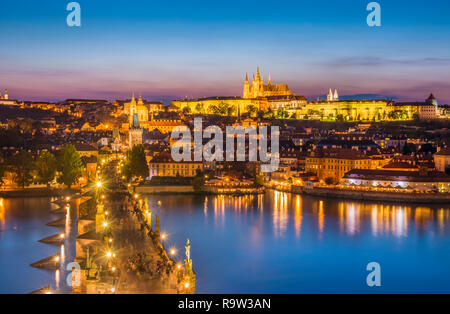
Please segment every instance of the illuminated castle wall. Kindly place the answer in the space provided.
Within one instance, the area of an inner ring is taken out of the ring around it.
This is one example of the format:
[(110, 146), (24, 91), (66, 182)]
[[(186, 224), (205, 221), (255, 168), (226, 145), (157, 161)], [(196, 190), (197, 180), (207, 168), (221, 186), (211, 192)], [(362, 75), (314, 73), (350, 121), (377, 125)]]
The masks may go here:
[(270, 75), (266, 85), (258, 69), (250, 84), (247, 74), (245, 78), (242, 97), (211, 97), (207, 98), (175, 100), (171, 103), (181, 110), (185, 110), (190, 113), (213, 114), (212, 108), (219, 106), (226, 106), (233, 109), (226, 114), (237, 116), (239, 109), (241, 113), (270, 110), (275, 111), (284, 110), (289, 118), (355, 121), (411, 120), (417, 118), (429, 120), (439, 118), (437, 101), (432, 94), (425, 102), (404, 103), (387, 100), (339, 100), (338, 92), (335, 88), (334, 94), (330, 88), (326, 100), (307, 101), (304, 96), (299, 96), (290, 91), (286, 84), (272, 85)]

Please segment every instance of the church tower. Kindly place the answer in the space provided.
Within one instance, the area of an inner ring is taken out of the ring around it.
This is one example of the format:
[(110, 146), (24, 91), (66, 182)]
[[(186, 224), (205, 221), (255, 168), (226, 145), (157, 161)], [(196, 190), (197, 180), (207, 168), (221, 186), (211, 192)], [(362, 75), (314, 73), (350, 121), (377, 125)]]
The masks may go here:
[(330, 87), (327, 97), (327, 101), (333, 101), (333, 94), (331, 89)]
[(248, 74), (246, 72), (245, 82), (244, 80), (243, 97), (244, 99), (251, 98), (250, 95), (250, 86), (248, 78)]
[(133, 122), (131, 127), (129, 131), (129, 146), (131, 150), (134, 146), (139, 145), (143, 143), (143, 130), (139, 125), (138, 114), (134, 112), (133, 118)]
[(137, 107), (134, 92), (133, 92), (129, 110), (129, 123), (130, 129), (133, 125), (134, 114), (137, 113)]
[(7, 100), (9, 99), (8, 92), (6, 88), (5, 90), (4, 99)]
[(338, 101), (339, 99), (338, 92), (336, 88), (334, 94), (333, 99), (334, 101)]

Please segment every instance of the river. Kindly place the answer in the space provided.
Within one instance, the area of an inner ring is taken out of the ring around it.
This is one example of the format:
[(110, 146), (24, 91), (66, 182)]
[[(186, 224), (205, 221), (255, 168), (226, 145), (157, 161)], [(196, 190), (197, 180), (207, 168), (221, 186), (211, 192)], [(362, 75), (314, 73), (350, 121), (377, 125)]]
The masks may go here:
[[(150, 209), (160, 217), (161, 233), (166, 233), (165, 248), (176, 248), (176, 259), (180, 261), (184, 258), (184, 245), (187, 238), (191, 240), (191, 255), (197, 276), (197, 293), (331, 293), (450, 292), (450, 206), (422, 206), (355, 202), (301, 196), (268, 190), (265, 195), (236, 197), (232, 196), (157, 195), (149, 196)], [(52, 205), (49, 198), (0, 199), (0, 293), (26, 293), (47, 285), (58, 286), (64, 292), (62, 281), (65, 275), (30, 268), (28, 264), (58, 252), (60, 248), (36, 242), (42, 238), (63, 231), (44, 225), (62, 216), (50, 212)], [(381, 267), (381, 287), (368, 287), (366, 283), (367, 272), (366, 267), (369, 262), (377, 262)], [(72, 242), (65, 247), (66, 262), (70, 261), (74, 247)], [(73, 233), (70, 229), (65, 231), (70, 235), (66, 241), (73, 241)]]

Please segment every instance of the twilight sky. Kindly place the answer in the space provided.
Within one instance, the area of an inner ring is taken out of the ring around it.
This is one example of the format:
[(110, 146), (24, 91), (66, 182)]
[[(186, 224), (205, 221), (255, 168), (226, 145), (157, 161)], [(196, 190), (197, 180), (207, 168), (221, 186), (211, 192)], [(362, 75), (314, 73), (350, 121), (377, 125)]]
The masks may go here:
[(80, 0), (83, 26), (70, 28), (66, 24), (68, 0), (2, 0), (0, 26), (0, 90), (8, 89), (11, 98), (30, 100), (60, 100), (68, 98), (101, 98), (112, 99), (129, 97), (133, 90), (149, 99), (168, 100), (176, 98), (224, 95), (241, 95), (243, 81), (246, 71), (251, 76), (258, 64), (265, 80), (270, 70), (273, 83), (287, 83), (291, 90), (311, 100), (326, 93), (329, 88), (338, 88), (340, 95), (365, 94), (378, 94), (405, 100), (424, 100), (432, 91), (441, 103), (450, 103), (450, 1), (434, 0), (381, 0), (382, 27), (369, 28), (366, 23), (366, 7), (370, 0), (350, 0), (242, 1), (230, 0), (226, 1)]

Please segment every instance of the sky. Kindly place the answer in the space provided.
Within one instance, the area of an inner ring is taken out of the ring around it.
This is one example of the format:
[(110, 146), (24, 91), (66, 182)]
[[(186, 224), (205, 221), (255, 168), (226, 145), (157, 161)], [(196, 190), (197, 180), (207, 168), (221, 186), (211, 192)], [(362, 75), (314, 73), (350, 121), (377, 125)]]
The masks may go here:
[(235, 1), (214, 1), (90, 0), (78, 1), (81, 7), (81, 27), (68, 27), (66, 23), (68, 0), (0, 0), (1, 15), (0, 26), (0, 90), (7, 88), (10, 98), (25, 100), (41, 100), (54, 101), (72, 98), (124, 99), (130, 97), (132, 91), (148, 99), (169, 101), (175, 98), (241, 95), (245, 72), (252, 76), (258, 65), (265, 81), (271, 72), (272, 83), (286, 83), (291, 90), (310, 99), (326, 94), (329, 88), (338, 89), (340, 95), (370, 94), (408, 101), (423, 101), (432, 91), (440, 103), (450, 103), (450, 1), (388, 0), (378, 1), (381, 6), (381, 27), (369, 27), (366, 22), (368, 0)]

